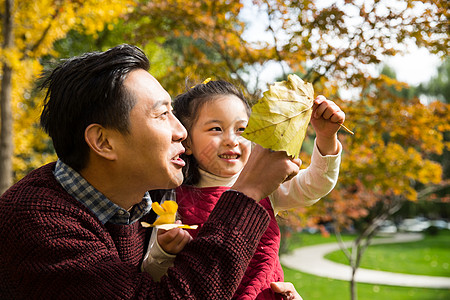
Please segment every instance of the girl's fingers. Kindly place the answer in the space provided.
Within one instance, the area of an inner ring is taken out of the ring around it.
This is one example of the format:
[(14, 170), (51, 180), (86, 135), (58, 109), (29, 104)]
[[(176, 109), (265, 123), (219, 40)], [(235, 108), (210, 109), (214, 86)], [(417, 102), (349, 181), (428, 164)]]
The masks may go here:
[(292, 283), (288, 282), (273, 282), (270, 284), (272, 291), (273, 291), (278, 294), (284, 299), (295, 300), (302, 300), (302, 298), (298, 293)]
[(163, 249), (165, 251), (171, 254), (175, 254), (179, 253), (192, 238), (187, 231), (180, 228), (175, 228), (165, 232), (158, 236), (158, 242)]
[(314, 118), (322, 118), (326, 120), (330, 120), (332, 122), (340, 124), (344, 122), (345, 118), (345, 113), (332, 101), (328, 100), (323, 96), (319, 96), (314, 100), (313, 110), (313, 114)]
[(299, 167), (300, 167), (302, 163), (301, 159), (297, 158), (293, 159), (290, 160)]
[(332, 122), (341, 124), (344, 123), (345, 119), (345, 113), (341, 110), (340, 109), (334, 113), (333, 114), (330, 119)]

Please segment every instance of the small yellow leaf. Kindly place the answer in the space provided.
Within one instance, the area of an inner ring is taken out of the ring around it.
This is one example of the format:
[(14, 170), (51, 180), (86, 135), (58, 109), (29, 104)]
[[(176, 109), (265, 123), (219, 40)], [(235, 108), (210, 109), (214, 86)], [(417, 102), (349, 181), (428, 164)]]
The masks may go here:
[(152, 224), (145, 222), (141, 222), (142, 227), (154, 227), (166, 230), (169, 230), (174, 228), (193, 229), (197, 229), (198, 225), (175, 224), (176, 216), (178, 205), (175, 201), (171, 200), (167, 200), (160, 204), (157, 202), (152, 202), (152, 208), (159, 216), (156, 221)]
[(285, 151), (290, 156), (298, 158), (310, 119), (314, 100), (314, 92), (312, 84), (305, 82), (295, 74), (290, 74), (287, 81), (277, 82), (269, 87), (268, 91), (264, 92), (263, 96), (252, 108), (252, 113), (250, 117), (248, 125), (242, 135), (243, 137), (264, 147), (276, 151)]
[(194, 225), (176, 224), (166, 224), (156, 225), (150, 224), (146, 222), (141, 222), (141, 225), (146, 228), (150, 227), (154, 227), (160, 229), (169, 230), (174, 228), (193, 229), (197, 229), (198, 227), (198, 225)]
[(169, 200), (171, 201), (166, 201), (161, 204), (161, 205), (157, 202), (153, 202), (152, 204), (152, 208), (159, 217), (153, 224), (154, 225), (169, 224), (175, 223), (175, 218), (178, 207), (177, 203), (174, 201)]
[(169, 213), (176, 213), (178, 208), (178, 206), (176, 202), (171, 200), (169, 200), (162, 203), (161, 206), (164, 210), (165, 211)]
[(163, 208), (161, 207), (159, 203), (155, 202), (152, 203), (152, 208), (157, 215), (163, 215), (165, 212)]

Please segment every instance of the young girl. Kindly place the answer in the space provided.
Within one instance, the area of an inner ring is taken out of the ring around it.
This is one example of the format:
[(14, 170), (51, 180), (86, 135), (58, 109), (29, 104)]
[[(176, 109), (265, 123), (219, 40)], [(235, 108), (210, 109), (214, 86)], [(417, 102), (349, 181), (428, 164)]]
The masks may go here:
[[(185, 179), (183, 185), (175, 190), (179, 217), (184, 224), (197, 224), (201, 227), (214, 207), (221, 194), (233, 185), (247, 161), (251, 150), (251, 143), (240, 136), (245, 129), (250, 115), (250, 108), (240, 90), (230, 83), (219, 80), (197, 85), (186, 92), (176, 97), (174, 101), (174, 112), (189, 132), (184, 145), (186, 149), (185, 156), (186, 165), (184, 171)], [(278, 255), (280, 240), (280, 231), (275, 218), (278, 211), (306, 205), (311, 205), (330, 192), (335, 186), (339, 171), (341, 146), (337, 138), (338, 125), (344, 122), (345, 115), (336, 104), (320, 96), (315, 100), (311, 122), (316, 132), (316, 138), (310, 166), (299, 172), (293, 179), (288, 178), (271, 196), (258, 202), (264, 206), (271, 217), (271, 221), (246, 271), (243, 279), (233, 299), (277, 299), (270, 288), (270, 282), (283, 281), (283, 274)], [(175, 254), (179, 252), (167, 238), (168, 232), (158, 233), (158, 242), (153, 244), (149, 257), (145, 259), (143, 269), (153, 274), (154, 279), (158, 280), (165, 272), (174, 256), (167, 253)], [(188, 230), (193, 238), (197, 235), (198, 230)]]

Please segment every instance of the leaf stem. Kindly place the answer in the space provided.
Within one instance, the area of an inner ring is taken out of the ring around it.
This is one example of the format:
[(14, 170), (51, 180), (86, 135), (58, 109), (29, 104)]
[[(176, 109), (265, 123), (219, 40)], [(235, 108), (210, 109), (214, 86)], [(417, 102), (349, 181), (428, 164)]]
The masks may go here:
[(344, 125), (343, 124), (339, 124), (344, 130), (352, 135), (354, 135), (354, 132), (353, 132)]

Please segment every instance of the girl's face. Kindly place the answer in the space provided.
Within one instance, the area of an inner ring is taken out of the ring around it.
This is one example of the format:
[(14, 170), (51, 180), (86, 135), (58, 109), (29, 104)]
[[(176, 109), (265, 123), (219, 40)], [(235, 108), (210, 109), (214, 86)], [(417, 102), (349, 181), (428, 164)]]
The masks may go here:
[(198, 118), (190, 130), (186, 144), (186, 154), (194, 156), (198, 163), (200, 168), (215, 175), (223, 177), (230, 177), (240, 172), (246, 163), (249, 157), (251, 149), (251, 142), (240, 136), (248, 124), (248, 117), (245, 105), (239, 98), (233, 95), (223, 95), (202, 105), (198, 113)]

